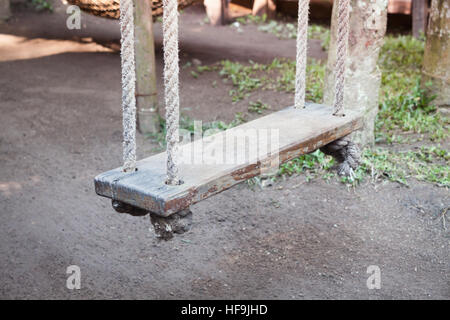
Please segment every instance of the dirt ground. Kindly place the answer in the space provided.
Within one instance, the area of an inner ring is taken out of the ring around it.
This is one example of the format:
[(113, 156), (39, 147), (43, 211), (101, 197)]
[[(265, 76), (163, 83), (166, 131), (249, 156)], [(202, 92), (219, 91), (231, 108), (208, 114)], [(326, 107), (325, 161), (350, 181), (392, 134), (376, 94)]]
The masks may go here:
[[(99, 173), (121, 165), (120, 55), (109, 45), (119, 38), (118, 22), (82, 15), (82, 30), (68, 30), (65, 26), (65, 7), (57, 6), (54, 13), (37, 13), (29, 9), (16, 8), (12, 19), (0, 27), (0, 298), (87, 299), (173, 299), (188, 298), (227, 299), (450, 299), (450, 233), (444, 229), (441, 213), (450, 203), (448, 190), (424, 183), (413, 182), (410, 188), (393, 183), (373, 184), (368, 182), (351, 191), (342, 184), (319, 179), (307, 183), (304, 175), (293, 176), (261, 190), (242, 184), (193, 206), (194, 224), (192, 231), (164, 243), (155, 239), (148, 216), (136, 217), (119, 214), (112, 210), (109, 199), (96, 197), (92, 178)], [(213, 27), (203, 24), (204, 12), (198, 7), (185, 10), (181, 17), (181, 65), (195, 58), (207, 65), (225, 58), (242, 61), (269, 61), (276, 57), (295, 57), (295, 42), (255, 31), (251, 26), (239, 34), (231, 26)], [(236, 112), (246, 110), (248, 102), (231, 105), (227, 85), (221, 83), (214, 89), (210, 83), (219, 78), (213, 73), (194, 80), (187, 69), (181, 69), (181, 111), (195, 119), (230, 121)], [(254, 95), (276, 108), (292, 104), (292, 95), (262, 91)], [(77, 264), (81, 270), (81, 290), (66, 289), (66, 267)], [(369, 290), (366, 285), (369, 265), (379, 266), (381, 271), (381, 289)], [(156, 23), (158, 82), (161, 93), (161, 25)], [(149, 139), (139, 135), (139, 157), (150, 154), (155, 146)], [(318, 42), (312, 40), (310, 54), (318, 58), (326, 57)]]

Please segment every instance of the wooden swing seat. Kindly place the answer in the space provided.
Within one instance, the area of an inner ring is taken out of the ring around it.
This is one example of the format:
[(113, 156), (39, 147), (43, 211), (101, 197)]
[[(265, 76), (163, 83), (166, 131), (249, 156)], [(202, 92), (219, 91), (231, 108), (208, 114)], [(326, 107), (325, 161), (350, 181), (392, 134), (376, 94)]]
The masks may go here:
[[(166, 152), (160, 153), (137, 162), (137, 172), (125, 173), (119, 168), (105, 172), (95, 177), (95, 190), (98, 195), (110, 198), (154, 213), (166, 217), (202, 200), (229, 188), (236, 184), (261, 174), (262, 170), (285, 162), (301, 155), (309, 153), (362, 127), (362, 115), (356, 112), (346, 111), (346, 117), (332, 116), (332, 107), (318, 104), (308, 103), (304, 109), (287, 108), (214, 135), (181, 145), (180, 150), (184, 155), (195, 149), (196, 155), (185, 159), (210, 159), (212, 155), (219, 155), (216, 159), (227, 158), (235, 161), (204, 161), (180, 162), (179, 173), (184, 183), (174, 186), (165, 184), (166, 176)], [(232, 138), (231, 149), (225, 148), (231, 141), (225, 137), (241, 137), (244, 133), (246, 143), (235, 143), (236, 139)], [(226, 150), (220, 158), (221, 150)], [(273, 140), (279, 143), (267, 143)], [(216, 150), (214, 154), (211, 150)]]

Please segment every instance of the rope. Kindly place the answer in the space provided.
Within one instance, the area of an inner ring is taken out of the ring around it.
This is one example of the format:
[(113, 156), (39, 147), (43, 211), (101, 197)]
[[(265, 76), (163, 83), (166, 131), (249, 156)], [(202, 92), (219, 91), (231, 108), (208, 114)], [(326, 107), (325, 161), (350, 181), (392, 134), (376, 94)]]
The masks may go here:
[(121, 35), (121, 55), (122, 77), (122, 100), (123, 122), (123, 172), (130, 172), (135, 171), (136, 165), (136, 144), (135, 140), (136, 124), (136, 111), (135, 88), (135, 81), (134, 38), (134, 29), (133, 6), (132, 0), (120, 0), (120, 9), (122, 13), (120, 17)]
[(340, 116), (344, 116), (344, 93), (345, 71), (345, 67), (347, 55), (348, 40), (349, 32), (349, 12), (350, 0), (339, 0), (338, 5), (338, 19), (337, 42), (336, 64), (335, 69), (336, 74), (335, 85), (335, 93), (334, 110), (333, 115)]
[(307, 42), (308, 24), (309, 4), (309, 0), (299, 0), (298, 5), (298, 19), (297, 40), (296, 69), (295, 92), (295, 108), (301, 108), (305, 107), (306, 79), (307, 51)]
[[(339, 0), (338, 5), (338, 19), (337, 41), (336, 45), (337, 49), (335, 70), (336, 74), (335, 83), (335, 91), (334, 110), (333, 115), (338, 116), (344, 116), (344, 94), (345, 74), (349, 32), (349, 18), (350, 0)], [(345, 136), (330, 143), (321, 148), (321, 151), (334, 157), (338, 163), (338, 175), (349, 177), (352, 181), (354, 178), (354, 170), (356, 170), (360, 162), (360, 151), (357, 145), (351, 140), (349, 136)]]
[(338, 174), (342, 176), (346, 176), (352, 179), (354, 178), (354, 170), (356, 170), (360, 162), (360, 151), (358, 147), (355, 143), (350, 140), (349, 136), (345, 136), (330, 143), (321, 148), (321, 151), (328, 155), (330, 155), (334, 157), (338, 163)]
[(150, 212), (150, 219), (154, 229), (156, 237), (162, 240), (169, 240), (173, 238), (174, 234), (181, 234), (187, 232), (191, 229), (192, 223), (192, 212), (189, 207), (173, 214), (168, 217), (162, 217)]
[(164, 73), (165, 95), (166, 119), (167, 165), (167, 178), (166, 183), (170, 185), (176, 185), (182, 183), (178, 177), (177, 158), (179, 136), (179, 80), (178, 76), (179, 72), (178, 41), (178, 21), (177, 0), (163, 0), (163, 36), (164, 58)]
[[(338, 25), (336, 47), (336, 61), (335, 70), (336, 74), (335, 83), (335, 91), (334, 110), (333, 115), (338, 116), (344, 116), (344, 93), (345, 75), (347, 55), (349, 31), (349, 20), (350, 0), (338, 0)], [(352, 181), (354, 178), (354, 170), (356, 170), (360, 162), (360, 151), (357, 145), (351, 140), (349, 136), (345, 136), (334, 141), (321, 148), (321, 151), (334, 157), (338, 163), (338, 175), (349, 177)]]

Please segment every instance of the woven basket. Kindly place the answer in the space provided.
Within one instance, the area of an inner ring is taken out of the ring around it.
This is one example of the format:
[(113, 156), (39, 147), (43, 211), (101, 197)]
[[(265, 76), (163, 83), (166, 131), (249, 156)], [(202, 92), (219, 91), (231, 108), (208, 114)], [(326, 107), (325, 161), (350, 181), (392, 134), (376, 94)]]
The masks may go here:
[[(94, 15), (108, 18), (113, 19), (119, 19), (120, 13), (120, 0), (67, 0), (69, 4), (76, 5), (82, 10), (86, 12)], [(162, 0), (152, 0), (152, 12), (153, 18), (163, 15), (163, 5)], [(182, 9), (193, 4), (202, 0), (178, 0), (179, 7), (177, 8)]]

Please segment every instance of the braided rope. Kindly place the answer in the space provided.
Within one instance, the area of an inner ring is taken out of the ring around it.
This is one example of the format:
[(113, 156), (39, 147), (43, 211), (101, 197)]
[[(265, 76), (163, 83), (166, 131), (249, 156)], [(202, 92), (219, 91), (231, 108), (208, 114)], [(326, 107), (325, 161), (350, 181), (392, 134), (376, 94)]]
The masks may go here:
[[(336, 74), (335, 83), (335, 93), (334, 110), (333, 115), (338, 116), (344, 116), (344, 88), (346, 64), (349, 32), (349, 20), (350, 0), (338, 0), (338, 24), (336, 50), (336, 61), (335, 70)], [(338, 164), (337, 169), (339, 175), (348, 177), (353, 182), (355, 175), (354, 171), (358, 168), (361, 156), (359, 147), (351, 139), (349, 135), (338, 139), (328, 144), (321, 148), (322, 152), (335, 158)]]
[(167, 149), (167, 178), (166, 183), (170, 185), (176, 185), (182, 183), (178, 177), (177, 157), (179, 137), (179, 61), (178, 52), (178, 21), (177, 0), (163, 0), (163, 36), (164, 58), (164, 72), (165, 96), (166, 118), (166, 125), (167, 131), (166, 135)]
[(305, 107), (306, 81), (307, 52), (307, 44), (308, 24), (309, 4), (309, 0), (299, 0), (298, 7), (298, 21), (297, 38), (296, 69), (295, 92), (295, 108), (301, 108)]
[(128, 172), (135, 171), (136, 163), (136, 143), (135, 139), (136, 125), (136, 111), (135, 88), (135, 80), (134, 39), (134, 28), (133, 5), (132, 0), (122, 0), (120, 3), (120, 9), (122, 13), (120, 17), (121, 35), (121, 55), (122, 77), (122, 100), (123, 122), (123, 171)]
[(344, 116), (344, 96), (345, 68), (346, 61), (347, 55), (348, 39), (349, 35), (349, 14), (350, 0), (339, 0), (338, 5), (338, 19), (337, 42), (336, 64), (335, 69), (336, 74), (335, 85), (335, 93), (334, 110), (333, 115), (340, 116)]

